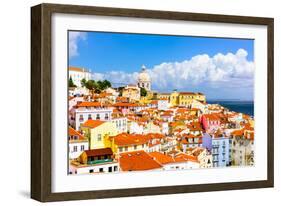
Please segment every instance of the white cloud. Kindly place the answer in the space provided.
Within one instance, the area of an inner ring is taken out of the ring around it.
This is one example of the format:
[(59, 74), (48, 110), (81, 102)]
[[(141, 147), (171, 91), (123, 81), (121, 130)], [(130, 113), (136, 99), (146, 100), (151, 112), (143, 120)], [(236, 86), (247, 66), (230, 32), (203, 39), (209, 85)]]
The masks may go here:
[(75, 32), (71, 31), (73, 32), (69, 32), (69, 58), (71, 58), (79, 55), (78, 50), (78, 42), (81, 40), (86, 40), (87, 36), (87, 33), (85, 32)]
[[(165, 62), (155, 66), (148, 70), (152, 80), (152, 89), (160, 91), (170, 91), (174, 89), (183, 90), (193, 90), (194, 88), (198, 91), (206, 89), (229, 88), (253, 88), (254, 68), (254, 62), (246, 60), (248, 53), (243, 49), (239, 49), (235, 54), (231, 53), (223, 54), (219, 53), (211, 57), (206, 54), (197, 55), (188, 60), (180, 62)], [(111, 71), (102, 74), (100, 73), (94, 73), (93, 78), (96, 79), (107, 79), (115, 83), (136, 83), (138, 72), (130, 73), (126, 73), (122, 71)]]
[(101, 73), (94, 73), (92, 74), (92, 78), (95, 80), (102, 80), (106, 79), (111, 81), (112, 83), (119, 84), (131, 84), (136, 83), (138, 75), (138, 73), (137, 72), (131, 73), (126, 73), (122, 71), (109, 71), (111, 72)]

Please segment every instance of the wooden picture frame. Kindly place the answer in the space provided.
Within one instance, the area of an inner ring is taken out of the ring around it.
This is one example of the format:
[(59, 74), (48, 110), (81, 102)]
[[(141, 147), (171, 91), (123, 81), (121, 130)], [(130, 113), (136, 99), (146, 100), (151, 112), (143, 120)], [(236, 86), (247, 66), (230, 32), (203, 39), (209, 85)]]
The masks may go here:
[[(85, 6), (46, 4), (41, 4), (31, 8), (31, 198), (44, 202), (87, 199), (120, 197), (182, 193), (213, 191), (244, 189), (273, 187), (274, 181), (274, 85), (273, 56), (274, 20), (270, 18), (221, 15), (162, 11), (142, 10)], [(51, 180), (52, 174), (51, 165), (51, 147), (52, 143), (51, 138), (51, 126), (52, 118), (51, 107), (52, 95), (51, 88), (52, 84), (51, 79), (51, 16), (55, 13), (60, 13), (86, 15), (113, 16), (120, 17), (133, 17), (137, 18), (178, 20), (199, 22), (211, 22), (232, 23), (256, 25), (263, 25), (267, 27), (267, 73), (268, 77), (267, 94), (267, 105), (268, 118), (267, 127), (267, 180), (259, 181), (253, 181), (224, 183), (172, 186), (152, 187), (146, 188), (122, 189), (58, 193), (53, 193), (51, 189), (52, 184)]]

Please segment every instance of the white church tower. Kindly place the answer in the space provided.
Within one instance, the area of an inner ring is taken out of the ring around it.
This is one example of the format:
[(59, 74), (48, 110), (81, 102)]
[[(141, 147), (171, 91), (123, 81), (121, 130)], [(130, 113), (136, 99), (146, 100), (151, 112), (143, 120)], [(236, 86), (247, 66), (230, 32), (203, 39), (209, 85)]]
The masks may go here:
[(143, 64), (142, 66), (140, 74), (139, 72), (138, 81), (138, 87), (143, 88), (148, 91), (151, 91), (151, 79), (147, 71), (145, 66)]

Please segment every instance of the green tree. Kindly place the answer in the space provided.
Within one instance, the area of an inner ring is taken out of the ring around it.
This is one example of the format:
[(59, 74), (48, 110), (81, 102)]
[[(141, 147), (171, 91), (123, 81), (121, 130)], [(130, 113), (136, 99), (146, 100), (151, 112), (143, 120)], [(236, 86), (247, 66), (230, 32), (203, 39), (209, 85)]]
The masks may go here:
[(82, 87), (86, 87), (87, 81), (84, 77), (81, 81), (81, 83)]
[(147, 94), (147, 93), (146, 89), (142, 88), (141, 87), (140, 94), (141, 92), (141, 96), (146, 96)]
[(106, 80), (104, 80), (103, 83), (104, 88), (106, 89), (112, 86), (110, 81)]
[(93, 80), (88, 80), (87, 82), (86, 80), (85, 87), (90, 90), (94, 90), (96, 87), (96, 82)]
[(71, 76), (70, 77), (68, 82), (68, 86), (71, 87), (77, 87), (74, 83)]
[(110, 87), (111, 87), (111, 83), (107, 80), (102, 80), (104, 81), (99, 80), (98, 82), (97, 80), (97, 90), (102, 91)]

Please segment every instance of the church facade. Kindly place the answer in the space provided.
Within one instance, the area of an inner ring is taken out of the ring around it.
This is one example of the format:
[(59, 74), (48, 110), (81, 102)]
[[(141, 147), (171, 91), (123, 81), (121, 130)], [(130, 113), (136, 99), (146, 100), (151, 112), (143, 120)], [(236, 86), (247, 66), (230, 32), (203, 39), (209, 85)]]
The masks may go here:
[(143, 65), (141, 69), (141, 72), (139, 73), (138, 80), (138, 87), (143, 88), (147, 91), (151, 91), (151, 79), (149, 75), (145, 66)]

